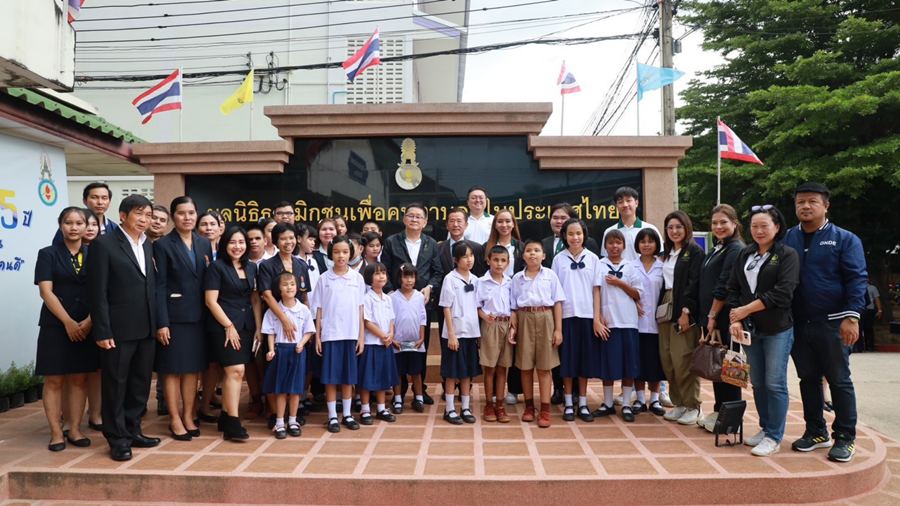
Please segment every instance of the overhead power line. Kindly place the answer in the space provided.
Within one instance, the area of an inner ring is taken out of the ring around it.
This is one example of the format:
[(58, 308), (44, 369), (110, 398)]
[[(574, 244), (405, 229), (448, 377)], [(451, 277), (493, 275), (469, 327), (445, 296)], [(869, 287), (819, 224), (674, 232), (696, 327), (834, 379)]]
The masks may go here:
[(122, 8), (141, 7), (164, 6), (196, 4), (206, 4), (226, 2), (231, 0), (191, 0), (187, 1), (163, 2), (136, 4), (95, 5), (82, 6), (81, 8), (87, 10), (91, 10), (109, 8)]

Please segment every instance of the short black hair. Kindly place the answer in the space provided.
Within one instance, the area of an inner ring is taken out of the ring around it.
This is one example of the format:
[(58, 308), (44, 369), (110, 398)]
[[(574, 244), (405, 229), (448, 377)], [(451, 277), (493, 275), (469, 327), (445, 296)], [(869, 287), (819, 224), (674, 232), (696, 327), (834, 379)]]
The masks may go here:
[(87, 223), (87, 216), (84, 209), (76, 206), (69, 206), (62, 210), (58, 217), (58, 224), (60, 227), (68, 216), (73, 213), (77, 213), (82, 215), (82, 219)]
[(782, 213), (775, 207), (772, 206), (767, 209), (760, 208), (750, 213), (749, 218), (752, 222), (752, 217), (757, 214), (768, 214), (775, 225), (779, 226), (779, 230), (776, 234), (774, 240), (779, 241), (783, 239), (787, 231), (787, 223)]
[(376, 232), (367, 232), (361, 235), (362, 238), (361, 243), (362, 246), (365, 247), (373, 241), (378, 241), (383, 247), (384, 240), (380, 234)]
[(148, 198), (138, 194), (134, 194), (126, 197), (120, 202), (119, 208), (119, 212), (127, 215), (135, 209), (143, 209), (149, 207), (152, 209), (152, 204)]
[(152, 211), (158, 211), (164, 213), (167, 217), (170, 216), (169, 211), (164, 206), (160, 205), (153, 205), (152, 207)]
[[(242, 265), (246, 266), (249, 259), (250, 252), (249, 243), (249, 238), (244, 229), (238, 226), (232, 226), (228, 228), (220, 239), (219, 243), (220, 247), (220, 252), (217, 256), (217, 260), (225, 262), (231, 262), (231, 259), (227, 252), (227, 247), (233, 236), (239, 234), (243, 236), (246, 244), (245, 250), (239, 260)], [(220, 254), (223, 250), (226, 254)]]
[(387, 268), (383, 263), (379, 262), (375, 262), (365, 266), (362, 274), (366, 285), (371, 287), (373, 279), (375, 273), (379, 272), (383, 272), (387, 273)]
[(381, 230), (381, 223), (374, 219), (367, 219), (369, 220), (365, 220), (362, 224), (362, 228), (366, 228), (364, 227), (369, 224), (374, 224), (380, 232)]
[(248, 235), (250, 231), (258, 231), (262, 233), (265, 238), (265, 234), (264, 227), (258, 223), (250, 223), (244, 227)]
[(655, 242), (655, 252), (659, 252), (662, 248), (661, 240), (658, 233), (654, 230), (650, 228), (641, 228), (638, 232), (635, 238), (634, 243), (634, 248), (637, 253), (640, 254), (640, 244), (644, 239), (648, 237)]
[(328, 258), (333, 260), (333, 249), (334, 245), (341, 243), (346, 243), (351, 251), (351, 257), (354, 246), (347, 236), (337, 235), (330, 242), (327, 247), (327, 254)]
[(564, 210), (569, 217), (569, 218), (573, 218), (577, 217), (576, 212), (574, 208), (570, 203), (566, 202), (562, 202), (551, 205), (550, 218), (557, 210)]
[(808, 182), (799, 185), (796, 189), (794, 193), (795, 200), (797, 194), (810, 192), (822, 194), (824, 202), (827, 203), (830, 198), (830, 192), (827, 187), (823, 184), (814, 182)]
[(614, 229), (607, 232), (604, 242), (603, 246), (605, 247), (611, 239), (617, 239), (621, 241), (624, 246), (625, 242), (625, 237), (623, 233), (616, 229)]
[(509, 252), (506, 247), (499, 245), (494, 245), (489, 252), (488, 258), (489, 258), (495, 254), (504, 254), (508, 256), (509, 256)]
[(107, 190), (110, 199), (112, 199), (112, 191), (106, 183), (98, 182), (94, 182), (96, 183), (91, 183), (86, 186), (83, 191), (83, 200), (87, 200), (91, 190), (93, 190), (98, 188), (102, 188)]
[(477, 186), (472, 186), (467, 192), (467, 200), (471, 195), (471, 193), (475, 191), (482, 191), (485, 195), (486, 196), (486, 191), (484, 188)]
[(472, 248), (464, 241), (459, 241), (453, 245), (452, 250), (452, 256), (455, 261), (457, 261), (467, 254), (468, 251), (472, 251)]
[(523, 250), (532, 244), (537, 244), (540, 246), (541, 250), (545, 252), (543, 243), (542, 241), (537, 239), (530, 238), (526, 240), (525, 240), (523, 248)]
[(626, 186), (624, 186), (617, 189), (614, 195), (613, 201), (616, 202), (620, 199), (628, 197), (631, 197), (636, 200), (639, 200), (639, 195), (637, 191), (633, 188)]
[(272, 208), (273, 210), (278, 208), (285, 207), (290, 207), (294, 210), (294, 205), (287, 201), (280, 201)]
[(198, 211), (196, 204), (191, 197), (187, 196), (179, 196), (172, 200), (170, 204), (170, 215), (174, 215), (176, 212), (179, 205), (186, 204), (191, 204), (195, 207), (195, 212)]
[(422, 210), (426, 220), (428, 219), (428, 212), (424, 204), (416, 202), (417, 203), (412, 203), (408, 205), (406, 209), (406, 213), (408, 213), (411, 209), (416, 208), (420, 209)]
[(273, 223), (276, 221), (272, 218), (266, 217), (264, 217), (260, 219), (258, 223), (265, 229), (266, 226), (271, 223)]
[(277, 246), (278, 241), (281, 235), (286, 233), (290, 233), (294, 236), (296, 236), (296, 230), (294, 226), (289, 223), (285, 223), (281, 222), (281, 223), (276, 224), (271, 233), (272, 239), (272, 243)]
[(468, 214), (463, 208), (459, 207), (452, 207), (447, 213), (447, 220), (449, 220), (450, 215), (454, 214), (455, 213), (461, 213), (466, 221), (468, 218)]

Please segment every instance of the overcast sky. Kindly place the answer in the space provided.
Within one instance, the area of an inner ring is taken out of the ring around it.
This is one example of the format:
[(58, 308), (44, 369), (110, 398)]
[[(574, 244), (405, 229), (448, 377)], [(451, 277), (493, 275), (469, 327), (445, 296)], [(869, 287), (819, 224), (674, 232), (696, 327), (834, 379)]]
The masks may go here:
[[(554, 112), (543, 133), (547, 135), (559, 135), (561, 98), (556, 82), (563, 59), (583, 91), (566, 96), (565, 135), (580, 135), (593, 112), (601, 103), (636, 42), (627, 40), (568, 46), (533, 45), (468, 56), (464, 96), (465, 102), (554, 102)], [(537, 18), (639, 7), (645, 0), (636, 1), (616, 0), (559, 0), (545, 4), (491, 11), (491, 7), (532, 2), (536, 0), (472, 0), (470, 26), (507, 19)], [(548, 18), (546, 25), (519, 29), (497, 28), (495, 33), (487, 33), (487, 29), (472, 28), (469, 40), (470, 47), (539, 37), (590, 21), (591, 17), (582, 17), (563, 23)], [(680, 105), (677, 95), (698, 72), (708, 69), (721, 61), (717, 54), (704, 52), (698, 47), (703, 38), (698, 30), (683, 40), (683, 52), (674, 56), (675, 67), (687, 74), (675, 83), (676, 106)], [(638, 32), (639, 12), (630, 12), (553, 35), (547, 38), (595, 37)], [(656, 135), (661, 131), (660, 90), (645, 94), (640, 104), (641, 135)], [(637, 131), (637, 114), (633, 100), (612, 135), (635, 135)], [(648, 39), (638, 58), (643, 62), (648, 58), (654, 41)], [(674, 32), (676, 39), (690, 29), (679, 23), (676, 18)], [(633, 67), (625, 83), (633, 89), (637, 72)], [(489, 11), (478, 11), (485, 6)]]

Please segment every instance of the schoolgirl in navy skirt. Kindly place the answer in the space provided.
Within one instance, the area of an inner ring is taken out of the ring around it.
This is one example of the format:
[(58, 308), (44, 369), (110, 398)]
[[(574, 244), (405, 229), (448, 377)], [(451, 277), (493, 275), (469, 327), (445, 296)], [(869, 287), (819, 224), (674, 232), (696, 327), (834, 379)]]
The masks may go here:
[[(405, 263), (400, 266), (401, 276), (401, 287), (391, 295), (394, 312), (394, 333), (393, 346), (399, 378), (410, 377), (414, 396), (412, 407), (417, 412), (424, 412), (425, 407), (424, 403), (422, 378), (423, 362), (420, 355), (426, 352), (424, 342), (427, 320), (424, 296), (415, 287), (418, 281), (418, 271), (412, 263)], [(402, 414), (403, 404), (400, 386), (395, 386), (394, 391), (394, 414)]]
[(371, 288), (366, 293), (364, 305), (365, 347), (359, 359), (359, 382), (357, 386), (361, 401), (361, 409), (360, 422), (364, 425), (373, 425), (373, 418), (370, 411), (370, 394), (374, 391), (377, 404), (376, 419), (392, 422), (397, 419), (386, 407), (386, 391), (392, 391), (394, 386), (399, 386), (400, 382), (392, 346), (394, 334), (394, 313), (391, 297), (383, 293), (383, 287), (387, 284), (388, 274), (385, 266), (379, 262), (364, 266), (363, 271), (364, 282)]

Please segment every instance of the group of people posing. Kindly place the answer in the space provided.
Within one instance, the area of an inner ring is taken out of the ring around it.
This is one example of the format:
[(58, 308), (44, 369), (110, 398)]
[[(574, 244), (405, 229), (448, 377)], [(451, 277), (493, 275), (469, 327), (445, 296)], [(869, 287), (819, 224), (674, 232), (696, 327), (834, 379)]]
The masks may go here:
[[(614, 195), (621, 219), (596, 241), (568, 203), (551, 206), (551, 238), (522, 238), (514, 214), (507, 209), (488, 216), (484, 189), (469, 190), (467, 211), (456, 207), (447, 214), (448, 239), (439, 242), (423, 233), (429, 216), (421, 203), (406, 206), (403, 232), (384, 238), (377, 222), (364, 222), (361, 234), (349, 231), (342, 217), (326, 218), (314, 227), (295, 222), (294, 208), (287, 201), (276, 204), (274, 217), (246, 227), (227, 226), (217, 213), (200, 213), (190, 197), (177, 197), (167, 209), (134, 194), (121, 200), (118, 227), (103, 216), (112, 193), (100, 182), (85, 188), (84, 208), (63, 209), (54, 245), (40, 251), (35, 279), (43, 299), (36, 372), (47, 377), (44, 398), (53, 451), (91, 443), (79, 430), (87, 396), (91, 397), (89, 426), (103, 431), (115, 460), (130, 460), (132, 447), (153, 447), (161, 441), (140, 431), (154, 370), (157, 374), (161, 409), (168, 412), (172, 438), (184, 442), (200, 436), (199, 421), (215, 423), (225, 439), (240, 441), (250, 438), (238, 417), (242, 382), (250, 384), (251, 405), (244, 418), (266, 415), (276, 438), (299, 435), (317, 394), (324, 394), (328, 431), (357, 430), (378, 420), (392, 422), (403, 412), (408, 385), (412, 385), (411, 409), (421, 412), (433, 401), (424, 382), (432, 318), (439, 326), (445, 421), (450, 424), (485, 422), (510, 422), (504, 403), (525, 398), (521, 421), (551, 427), (551, 404), (562, 404), (563, 422), (617, 415), (614, 384), (621, 382), (621, 418), (628, 423), (646, 411), (672, 422), (715, 430), (720, 403), (741, 399), (741, 388), (715, 381), (715, 407), (706, 417), (701, 409), (700, 379), (690, 373), (690, 359), (703, 334), (718, 335), (725, 346), (749, 331), (752, 344), (745, 345), (760, 424), (760, 432), (744, 440), (754, 455), (768, 456), (780, 451), (788, 411), (787, 364), (792, 356), (799, 378), (807, 430), (791, 447), (802, 452), (829, 447), (829, 459), (847, 463), (855, 452), (856, 405), (847, 357), (858, 336), (866, 283), (865, 259), (859, 238), (827, 220), (830, 193), (824, 185), (806, 182), (794, 192), (798, 226), (789, 229), (782, 213), (770, 204), (749, 209), (750, 242), (744, 244), (739, 216), (730, 205), (717, 205), (709, 216), (715, 244), (707, 253), (694, 239), (692, 220), (680, 210), (667, 214), (661, 231), (637, 217), (638, 192), (623, 186)], [(823, 377), (829, 381), (836, 418), (829, 436), (823, 415)], [(602, 380), (602, 403), (592, 411), (588, 405), (588, 379)], [(472, 381), (484, 376), (484, 407), (471, 405)], [(88, 395), (91, 376), (100, 369), (100, 400)], [(667, 381), (673, 409), (667, 412), (660, 391)], [(86, 234), (93, 216), (100, 237)]]

